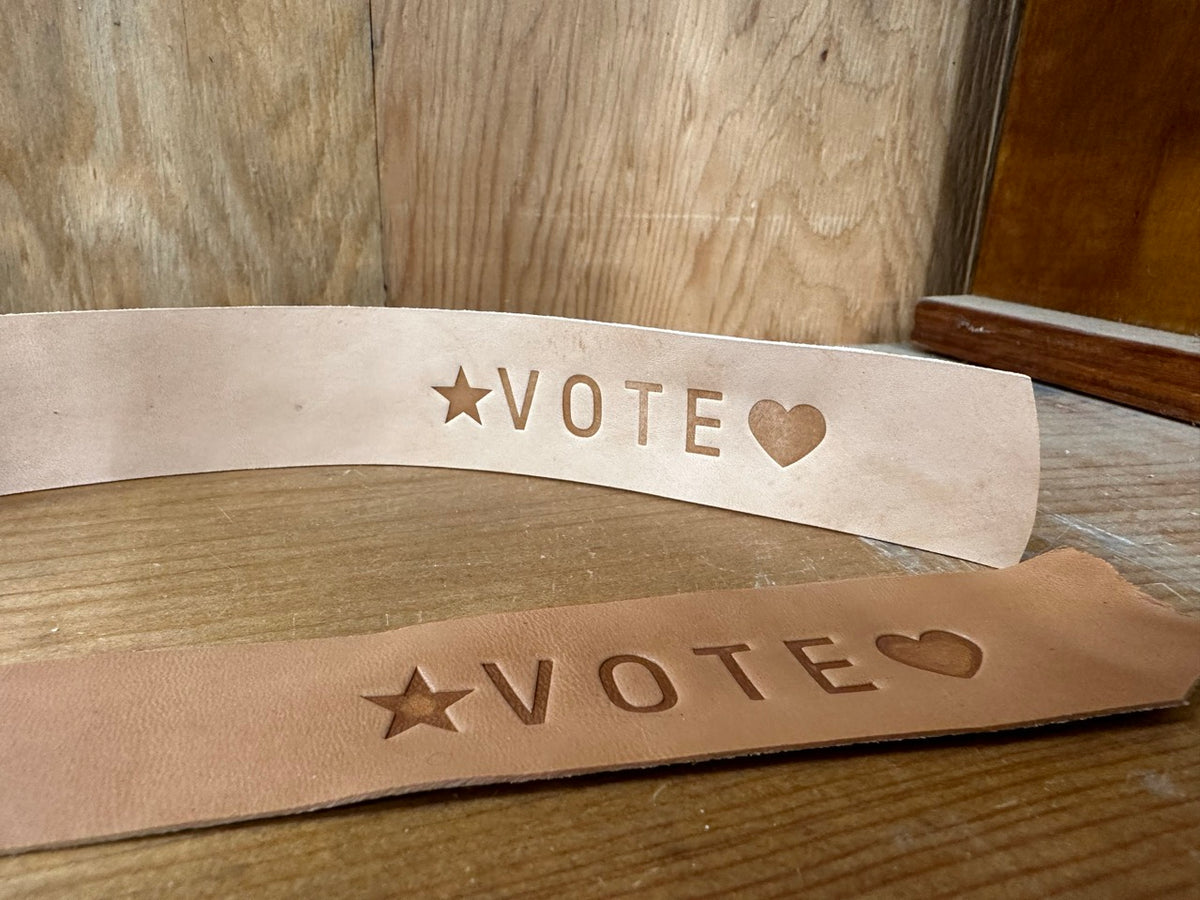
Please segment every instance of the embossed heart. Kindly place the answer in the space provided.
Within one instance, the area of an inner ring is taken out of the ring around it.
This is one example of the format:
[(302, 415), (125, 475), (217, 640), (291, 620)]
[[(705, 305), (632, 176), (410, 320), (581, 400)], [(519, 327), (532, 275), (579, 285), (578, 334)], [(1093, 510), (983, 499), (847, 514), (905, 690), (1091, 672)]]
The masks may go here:
[(748, 421), (751, 433), (770, 457), (783, 468), (789, 466), (806, 456), (820, 444), (826, 433), (826, 421), (820, 410), (810, 405), (797, 405), (788, 410), (774, 400), (759, 400), (750, 410)]
[(980, 669), (983, 655), (982, 649), (972, 641), (954, 633), (941, 630), (931, 630), (923, 633), (917, 639), (895, 634), (880, 635), (876, 641), (877, 649), (887, 657), (908, 666), (940, 674), (961, 678), (970, 678)]

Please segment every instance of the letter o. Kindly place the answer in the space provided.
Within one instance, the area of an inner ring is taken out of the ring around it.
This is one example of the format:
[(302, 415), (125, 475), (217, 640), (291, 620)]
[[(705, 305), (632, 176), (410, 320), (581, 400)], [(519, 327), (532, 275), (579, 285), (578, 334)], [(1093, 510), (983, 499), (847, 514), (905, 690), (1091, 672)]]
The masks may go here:
[[(602, 662), (599, 669), (599, 678), (606, 694), (612, 703), (619, 708), (627, 711), (645, 713), (665, 711), (675, 706), (678, 700), (678, 695), (665, 671), (656, 662), (637, 655), (623, 654), (610, 657)], [(653, 677), (662, 695), (660, 700), (653, 705), (638, 706), (631, 703), (621, 692), (612, 674), (617, 666), (626, 663), (641, 665)]]
[[(601, 425), (602, 411), (602, 404), (600, 388), (595, 380), (583, 374), (576, 374), (567, 379), (564, 385), (562, 395), (562, 412), (564, 425), (574, 435), (580, 437), (590, 437), (597, 433)], [(575, 424), (572, 414), (572, 391), (578, 384), (584, 384), (592, 393), (592, 419), (586, 428), (582, 428)]]

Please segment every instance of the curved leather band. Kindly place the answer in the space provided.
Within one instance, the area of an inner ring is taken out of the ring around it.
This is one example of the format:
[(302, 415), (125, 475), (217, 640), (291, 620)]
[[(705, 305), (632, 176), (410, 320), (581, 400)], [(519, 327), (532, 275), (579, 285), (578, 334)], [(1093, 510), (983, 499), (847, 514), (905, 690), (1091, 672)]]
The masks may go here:
[(20, 850), (313, 809), (373, 797), (462, 784), (525, 779), (856, 741), (993, 729), (1182, 703), (1200, 670), (1200, 621), (1186, 619), (1140, 594), (1104, 563), (1077, 551), (1058, 551), (1004, 571), (857, 580), (746, 591), (725, 591), (520, 612), (438, 622), (364, 636), (107, 655), (0, 667), (0, 797), (0, 851)]
[(105, 311), (0, 316), (0, 494), (122, 479), (228, 469), (336, 464), (376, 464), (457, 467), (536, 475), (628, 489), (894, 541), (995, 566), (1017, 562), (1030, 534), (1036, 505), (1039, 464), (1036, 416), (1029, 378), (940, 361), (857, 350), (783, 344), (525, 315), (423, 309), (262, 307), (257, 308)]

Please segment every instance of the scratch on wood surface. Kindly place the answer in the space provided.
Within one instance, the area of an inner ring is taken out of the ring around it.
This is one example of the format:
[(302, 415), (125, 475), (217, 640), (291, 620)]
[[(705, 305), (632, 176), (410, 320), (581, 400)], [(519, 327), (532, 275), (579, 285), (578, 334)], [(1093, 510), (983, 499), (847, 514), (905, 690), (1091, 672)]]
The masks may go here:
[(1164, 565), (1169, 568), (1178, 564), (1179, 560), (1188, 558), (1189, 554), (1160, 536), (1145, 536), (1135, 540), (1112, 532), (1072, 515), (1042, 511), (1045, 517), (1058, 523), (1064, 527), (1050, 542), (1056, 544), (1069, 531), (1075, 531), (1091, 542), (1100, 556), (1124, 561), (1160, 575), (1170, 578), (1170, 572), (1159, 567)]
[(906, 572), (915, 573), (928, 572), (928, 566), (924, 564), (912, 549), (888, 542), (860, 536), (859, 540), (866, 544), (887, 560), (899, 564)]
[(1154, 582), (1143, 586), (1147, 588), (1161, 588), (1174, 596), (1183, 602), (1187, 602), (1187, 598), (1182, 595), (1179, 591), (1164, 582)]
[(1106, 546), (1125, 547), (1143, 547), (1141, 543), (1106, 530), (1069, 514), (1064, 514), (1045, 512), (1046, 517), (1063, 525), (1067, 529), (1073, 529), (1084, 533)]
[(1179, 799), (1186, 796), (1185, 792), (1176, 785), (1168, 773), (1149, 770), (1143, 770), (1130, 773), (1127, 780), (1131, 781), (1136, 780), (1146, 792), (1164, 799)]
[(208, 555), (220, 566), (226, 569), (231, 572), (235, 571), (232, 567), (225, 563), (211, 551), (208, 551)]

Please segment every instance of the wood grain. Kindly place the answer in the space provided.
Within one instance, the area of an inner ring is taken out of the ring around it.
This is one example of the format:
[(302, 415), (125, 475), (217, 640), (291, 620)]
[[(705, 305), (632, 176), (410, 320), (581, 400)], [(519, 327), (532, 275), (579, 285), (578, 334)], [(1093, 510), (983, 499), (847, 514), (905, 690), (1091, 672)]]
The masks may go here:
[(80, 308), (288, 303), (381, 303), (382, 299), (368, 5), (334, 0), (301, 0), (287, 4), (243, 3), (227, 0), (200, 4), (171, 0), (88, 2), (12, 0), (0, 20), (0, 285), (0, 313)]
[(1184, 333), (1200, 333), (1200, 101), (1200, 4), (1159, 0), (1136, 3), (1095, 3), (1090, 0), (1028, 0), (972, 293)]
[(386, 279), (389, 304), (517, 310), (748, 336), (837, 342), (897, 337), (908, 329), (913, 305), (922, 290), (962, 290), (1013, 7), (1013, 3), (795, 3), (772, 0), (561, 2), (521, 0), (461, 4), (375, 0), (373, 9)]
[(968, 362), (1023, 373), (1038, 379), (1193, 423), (1200, 423), (1200, 338), (975, 296), (930, 297), (918, 303), (912, 340), (921, 346)]
[[(956, 897), (975, 891), (1011, 897), (1189, 896), (1200, 877), (1200, 717), (1193, 708), (1010, 733), (790, 754), (534, 784), (438, 792), (256, 823), (0, 859), (0, 892), (9, 895), (367, 895), (609, 896), (631, 892), (706, 897), (738, 890), (761, 896)], [(0, 498), (0, 661), (51, 658), (112, 649), (364, 633), (436, 618), (701, 589), (801, 582), (868, 574), (962, 570), (967, 563), (855, 537), (606, 489), (519, 477), (433, 470), (355, 467), (198, 475), (77, 488)], [(1043, 446), (1043, 490), (1030, 553), (1072, 545), (1103, 556), (1148, 593), (1192, 615), (1200, 615), (1200, 477), (1194, 428), (1061, 390), (1037, 387)]]

